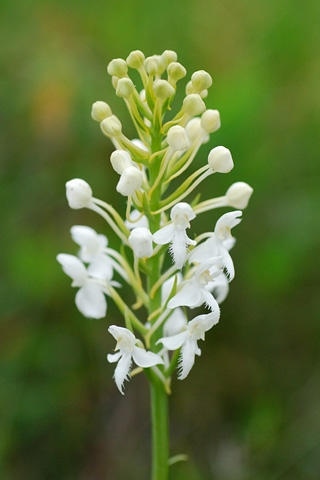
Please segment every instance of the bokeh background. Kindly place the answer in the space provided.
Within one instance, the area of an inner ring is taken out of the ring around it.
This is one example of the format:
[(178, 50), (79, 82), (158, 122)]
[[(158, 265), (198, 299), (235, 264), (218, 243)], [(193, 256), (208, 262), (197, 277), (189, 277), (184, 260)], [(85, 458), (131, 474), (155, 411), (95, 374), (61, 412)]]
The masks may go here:
[[(68, 231), (73, 224), (88, 225), (110, 236), (110, 245), (116, 246), (103, 221), (90, 212), (69, 210), (65, 198), (64, 182), (76, 176), (88, 180), (96, 195), (123, 211), (122, 198), (114, 192), (117, 179), (108, 162), (112, 146), (89, 116), (92, 102), (105, 99), (123, 121), (128, 138), (135, 135), (122, 102), (114, 94), (105, 66), (113, 57), (125, 57), (135, 48), (149, 55), (173, 48), (189, 72), (204, 68), (215, 78), (206, 105), (221, 110), (222, 128), (212, 136), (210, 144), (203, 146), (197, 161), (200, 167), (211, 147), (224, 144), (232, 151), (236, 167), (230, 174), (211, 177), (202, 187), (203, 198), (223, 194), (230, 184), (241, 179), (256, 189), (241, 224), (236, 230), (237, 244), (233, 252), (237, 273), (228, 298), (223, 305), (220, 324), (207, 335), (202, 356), (186, 381), (174, 382), (171, 403), (171, 453), (188, 453), (190, 461), (172, 466), (172, 480), (317, 480), (320, 472), (320, 436), (319, 207), (319, 147), (320, 1), (281, 0), (171, 1), (123, 0), (119, 2), (30, 0), (25, 2), (2, 0), (0, 8), (1, 118), (1, 284), (0, 477), (4, 480), (97, 480), (148, 479), (150, 463), (149, 400), (147, 381), (139, 376), (126, 386), (125, 398), (118, 393), (112, 379), (113, 367), (106, 362), (106, 354), (115, 346), (106, 326), (122, 321), (110, 301), (108, 319), (93, 321), (82, 318), (74, 304), (74, 291), (55, 259), (58, 252), (77, 253)], [(198, 231), (214, 226), (218, 212), (203, 215), (197, 224)], [(181, 81), (181, 96), (186, 81)]]

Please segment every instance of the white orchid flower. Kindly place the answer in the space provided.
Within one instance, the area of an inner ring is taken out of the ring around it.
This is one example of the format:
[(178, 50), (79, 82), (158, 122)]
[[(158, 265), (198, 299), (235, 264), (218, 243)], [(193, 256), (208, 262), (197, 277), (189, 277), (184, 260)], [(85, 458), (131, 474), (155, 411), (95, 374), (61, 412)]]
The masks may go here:
[(72, 240), (80, 246), (79, 256), (82, 261), (89, 264), (88, 271), (92, 277), (104, 279), (107, 275), (107, 278), (112, 278), (114, 268), (125, 280), (128, 280), (128, 276), (122, 267), (112, 258), (106, 253), (115, 251), (111, 249), (106, 250), (108, 245), (108, 240), (106, 236), (98, 233), (92, 228), (87, 226), (81, 226), (77, 225), (70, 228)]
[(229, 281), (227, 277), (224, 273), (222, 273), (213, 279), (215, 280), (211, 282), (208, 282), (207, 287), (207, 289), (211, 292), (218, 303), (219, 305), (224, 301), (227, 296), (229, 292)]
[[(163, 334), (166, 336), (171, 336), (176, 334), (180, 332), (184, 328), (187, 323), (186, 316), (181, 308), (175, 308), (168, 319), (165, 323), (163, 327)], [(161, 290), (161, 299), (162, 305), (166, 303), (171, 292), (175, 282), (175, 278), (177, 277), (177, 286), (182, 282), (182, 276), (180, 272), (178, 274), (171, 277), (163, 283)]]
[(108, 269), (103, 273), (100, 269), (98, 278), (94, 273), (87, 270), (81, 260), (75, 256), (67, 254), (58, 254), (57, 257), (58, 262), (62, 265), (63, 271), (73, 280), (72, 285), (74, 287), (80, 287), (75, 297), (75, 302), (78, 309), (85, 317), (99, 319), (105, 317), (107, 309), (107, 302), (104, 293), (108, 294), (107, 289), (107, 285), (119, 286), (118, 282), (111, 282), (112, 270), (110, 275), (110, 269)]
[(197, 268), (191, 278), (182, 282), (176, 294), (168, 303), (168, 308), (175, 308), (181, 306), (186, 306), (193, 308), (200, 306), (204, 303), (209, 307), (212, 312), (219, 312), (219, 306), (216, 300), (206, 286), (222, 273), (221, 268), (221, 258), (219, 257), (215, 259), (215, 263), (204, 263)]
[(187, 245), (196, 245), (196, 242), (188, 237), (185, 230), (190, 227), (190, 220), (194, 219), (196, 215), (193, 211), (190, 205), (184, 202), (180, 202), (173, 207), (171, 211), (170, 216), (172, 223), (163, 227), (152, 235), (155, 243), (162, 245), (170, 243), (170, 251), (172, 254), (174, 262), (180, 270), (183, 266), (187, 257)]
[(121, 394), (124, 394), (123, 389), (123, 384), (126, 379), (127, 381), (130, 374), (132, 359), (139, 367), (146, 368), (160, 364), (164, 364), (163, 359), (158, 355), (152, 352), (148, 352), (144, 349), (136, 346), (137, 340), (133, 333), (129, 330), (125, 328), (113, 325), (108, 328), (109, 333), (117, 340), (117, 342), (115, 350), (119, 350), (116, 354), (107, 354), (107, 360), (111, 363), (119, 362), (114, 373), (114, 378), (117, 386)]
[(208, 262), (209, 258), (220, 256), (222, 259), (222, 263), (226, 270), (230, 281), (234, 278), (235, 274), (233, 261), (228, 251), (233, 247), (235, 240), (231, 234), (231, 229), (242, 221), (241, 220), (242, 211), (234, 211), (222, 215), (216, 224), (214, 231), (206, 241), (199, 245), (197, 245), (189, 255), (189, 262), (196, 262), (200, 263)]
[(197, 341), (201, 339), (205, 340), (205, 332), (207, 331), (219, 322), (219, 311), (211, 312), (212, 313), (197, 316), (189, 322), (184, 331), (175, 335), (161, 338), (157, 343), (161, 343), (169, 350), (176, 350), (182, 347), (180, 355), (179, 366), (179, 371), (178, 378), (181, 380), (187, 377), (195, 361), (195, 355), (200, 355), (201, 351), (198, 346)]

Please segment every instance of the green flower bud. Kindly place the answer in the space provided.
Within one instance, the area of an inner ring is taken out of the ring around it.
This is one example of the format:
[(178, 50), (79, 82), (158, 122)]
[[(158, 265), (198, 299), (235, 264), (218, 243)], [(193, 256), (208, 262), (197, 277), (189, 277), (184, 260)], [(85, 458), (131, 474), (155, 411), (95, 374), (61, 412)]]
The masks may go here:
[(144, 53), (139, 50), (135, 50), (130, 53), (126, 60), (127, 65), (131, 68), (139, 70), (143, 65), (145, 58)]
[(189, 95), (194, 93), (194, 89), (191, 81), (190, 80), (187, 84), (185, 89), (186, 95)]
[(100, 101), (96, 101), (92, 106), (91, 115), (92, 119), (100, 123), (101, 122), (106, 118), (111, 116), (112, 115), (112, 111), (110, 107), (106, 102)]
[(132, 81), (128, 78), (122, 78), (118, 80), (118, 81), (116, 89), (116, 95), (120, 97), (126, 98), (130, 96), (133, 92), (134, 90), (134, 86)]
[(193, 117), (198, 115), (202, 113), (206, 110), (206, 107), (204, 103), (199, 94), (190, 94), (185, 97), (183, 101), (183, 105), (184, 111)]
[(122, 131), (122, 125), (120, 121), (115, 115), (111, 115), (111, 116), (103, 120), (100, 125), (101, 127), (102, 132), (107, 136), (112, 138), (121, 135)]
[(187, 72), (186, 71), (185, 67), (178, 62), (173, 62), (169, 64), (167, 69), (168, 73), (169, 80), (173, 80), (175, 82), (185, 77)]
[(177, 126), (172, 126), (169, 130), (167, 135), (167, 139), (168, 145), (176, 151), (179, 151), (187, 149), (190, 147), (190, 143), (187, 134), (185, 130), (182, 126), (176, 125)]
[(208, 133), (212, 133), (220, 128), (221, 124), (219, 111), (218, 110), (214, 110), (208, 109), (203, 114), (201, 118), (201, 125), (204, 130)]
[(146, 71), (149, 75), (156, 75), (154, 74), (158, 73), (159, 65), (159, 56), (157, 55), (152, 55), (154, 56), (147, 57), (144, 62), (144, 64)]
[(173, 62), (176, 62), (177, 60), (177, 54), (175, 51), (169, 50), (165, 50), (162, 54), (161, 56), (166, 66), (166, 67)]
[(127, 75), (128, 67), (124, 59), (118, 58), (119, 59), (114, 59), (108, 64), (107, 69), (109, 75), (114, 76), (121, 78)]
[(154, 82), (153, 87), (154, 92), (156, 97), (163, 99), (169, 98), (175, 94), (175, 90), (173, 86), (170, 85), (168, 81), (161, 79), (159, 79)]
[(204, 90), (209, 88), (212, 84), (212, 78), (209, 73), (203, 70), (199, 70), (199, 71), (194, 72), (191, 78), (191, 80), (193, 87), (196, 92), (200, 92)]

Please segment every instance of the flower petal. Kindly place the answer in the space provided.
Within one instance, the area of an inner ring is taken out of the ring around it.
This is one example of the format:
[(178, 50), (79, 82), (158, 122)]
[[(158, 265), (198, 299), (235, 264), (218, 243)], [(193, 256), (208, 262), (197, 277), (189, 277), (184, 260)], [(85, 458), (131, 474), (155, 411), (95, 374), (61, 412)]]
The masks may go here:
[(88, 283), (78, 291), (75, 298), (75, 302), (77, 307), (81, 313), (85, 316), (89, 318), (93, 318), (98, 319), (105, 317), (107, 309), (107, 304), (106, 299), (99, 286), (93, 283)]
[(129, 329), (123, 327), (115, 326), (117, 325), (112, 325), (108, 327), (108, 332), (118, 341), (120, 337), (128, 337), (129, 340), (134, 342), (136, 341), (136, 337), (134, 335)]
[(117, 352), (113, 354), (108, 354), (107, 357), (108, 362), (113, 363), (117, 362), (120, 358), (122, 354), (122, 352), (118, 351), (120, 352)]
[(75, 256), (67, 254), (58, 254), (56, 258), (61, 265), (63, 270), (68, 276), (74, 280), (72, 286), (82, 286), (86, 283), (87, 279), (87, 271), (85, 267), (79, 258)]
[(173, 237), (175, 228), (172, 224), (163, 227), (153, 234), (153, 241), (158, 244), (163, 245), (167, 244), (171, 242)]
[(195, 360), (195, 355), (199, 351), (196, 340), (188, 339), (186, 343), (183, 345), (179, 361), (179, 371), (178, 378), (181, 380), (185, 379), (189, 373), (194, 364)]
[(95, 230), (90, 227), (86, 226), (81, 226), (78, 225), (71, 227), (71, 235), (74, 242), (78, 244), (81, 248), (80, 253), (80, 257), (83, 261), (88, 262), (92, 261), (95, 255), (100, 254), (103, 249), (107, 247), (108, 241), (107, 237), (101, 234), (98, 234)]
[(175, 335), (181, 332), (182, 328), (186, 326), (187, 322), (185, 315), (182, 309), (180, 308), (175, 308), (172, 313), (168, 319), (165, 323), (163, 329), (163, 333), (166, 337)]
[(185, 341), (186, 341), (188, 336), (188, 333), (189, 332), (185, 331), (178, 334), (168, 337), (164, 337), (158, 340), (157, 344), (161, 342), (168, 350), (175, 350), (181, 347)]
[(121, 357), (114, 372), (114, 379), (119, 390), (122, 395), (124, 395), (123, 388), (123, 384), (126, 379), (128, 380), (132, 361), (132, 358), (130, 353), (124, 353)]
[(237, 217), (242, 217), (242, 211), (238, 210), (237, 211), (229, 212), (221, 216), (218, 220), (215, 226), (214, 232), (217, 238), (222, 241), (228, 238), (232, 237), (231, 232), (232, 228), (240, 223), (242, 219)]
[(148, 351), (148, 352), (142, 348), (135, 346), (132, 353), (133, 359), (135, 363), (139, 366), (143, 368), (147, 368), (153, 366), (157, 364), (164, 364), (164, 362), (162, 358), (158, 355), (152, 352)]
[(220, 309), (218, 304), (216, 300), (210, 292), (205, 288), (204, 287), (202, 291), (203, 299), (204, 299), (207, 306), (209, 306), (212, 312), (220, 312)]
[(208, 283), (206, 287), (213, 295), (219, 304), (223, 302), (227, 296), (229, 291), (229, 283), (227, 278), (225, 274), (223, 273), (222, 273), (214, 279), (214, 281)]
[(193, 281), (186, 280), (184, 284), (182, 283), (182, 287), (178, 292), (168, 303), (168, 308), (174, 308), (180, 306), (188, 306), (191, 308), (193, 308), (200, 305), (202, 300), (201, 289), (197, 288)]
[(94, 257), (88, 268), (88, 273), (89, 273), (91, 277), (103, 280), (104, 281), (110, 281), (113, 275), (113, 268), (111, 263), (108, 257), (104, 255), (101, 254)]

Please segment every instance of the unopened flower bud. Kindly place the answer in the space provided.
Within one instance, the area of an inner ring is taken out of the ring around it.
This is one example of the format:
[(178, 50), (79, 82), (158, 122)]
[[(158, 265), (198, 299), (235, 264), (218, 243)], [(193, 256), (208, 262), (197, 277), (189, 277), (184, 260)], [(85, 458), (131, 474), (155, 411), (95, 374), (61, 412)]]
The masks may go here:
[(103, 120), (100, 125), (102, 131), (106, 136), (111, 137), (115, 137), (119, 136), (122, 132), (122, 125), (120, 121), (115, 115), (111, 115), (111, 116)]
[(112, 111), (110, 107), (106, 102), (100, 101), (95, 101), (97, 102), (93, 103), (91, 112), (91, 116), (95, 121), (100, 122), (101, 122), (106, 118), (112, 115)]
[(223, 173), (227, 173), (231, 171), (234, 165), (233, 162), (230, 150), (222, 146), (219, 146), (214, 148), (209, 152), (208, 161), (209, 165), (214, 172)]
[(92, 203), (92, 190), (88, 183), (81, 179), (76, 178), (71, 180), (66, 183), (66, 194), (67, 198), (70, 208), (75, 209), (79, 209), (87, 207)]
[(118, 81), (116, 89), (116, 95), (120, 97), (126, 98), (130, 96), (133, 92), (134, 90), (134, 86), (132, 80), (128, 78), (122, 78), (118, 80)]
[(186, 71), (185, 67), (178, 62), (173, 62), (169, 64), (167, 69), (168, 73), (169, 81), (171, 80), (175, 82), (185, 77), (187, 72)]
[(201, 118), (201, 125), (204, 130), (208, 133), (212, 133), (220, 128), (221, 124), (219, 111), (217, 110), (207, 109), (203, 114)]
[(114, 89), (116, 89), (118, 84), (119, 78), (115, 76), (112, 76), (112, 85)]
[(177, 54), (175, 51), (169, 50), (165, 50), (162, 54), (161, 56), (163, 59), (166, 66), (166, 67), (173, 62), (176, 62), (177, 60)]
[(127, 151), (123, 150), (116, 150), (111, 154), (110, 161), (113, 168), (117, 173), (121, 175), (127, 167), (132, 166), (132, 160), (130, 155)]
[(139, 50), (135, 50), (130, 53), (126, 60), (126, 62), (129, 67), (137, 70), (141, 68), (144, 62), (145, 58), (144, 53)]
[(128, 69), (128, 67), (124, 59), (118, 58), (119, 59), (114, 59), (108, 64), (107, 69), (109, 75), (118, 77), (119, 78), (126, 76)]
[(169, 82), (165, 80), (161, 79), (159, 79), (154, 82), (153, 87), (154, 92), (156, 97), (158, 97), (162, 99), (170, 98), (171, 97), (175, 94), (175, 90), (173, 86), (169, 84)]
[(208, 89), (204, 89), (206, 90), (202, 90), (200, 93), (201, 98), (206, 98), (208, 95)]
[(152, 55), (154, 56), (147, 57), (144, 62), (144, 64), (146, 71), (149, 75), (154, 75), (158, 72), (159, 66), (159, 59), (157, 55)]
[(228, 206), (233, 207), (237, 209), (243, 209), (247, 207), (250, 198), (253, 192), (253, 188), (248, 185), (247, 183), (243, 182), (236, 182), (230, 186), (225, 195)]
[(205, 132), (201, 126), (201, 120), (199, 117), (195, 117), (190, 120), (186, 126), (186, 132), (191, 143), (195, 140), (200, 136), (202, 136), (202, 143), (206, 143), (209, 139), (209, 135)]
[(203, 70), (199, 70), (199, 71), (194, 72), (191, 78), (191, 80), (193, 87), (196, 92), (200, 92), (204, 90), (209, 88), (212, 84), (212, 78), (209, 73)]
[(183, 101), (183, 105), (184, 111), (193, 117), (198, 115), (202, 113), (206, 110), (206, 107), (204, 103), (199, 94), (190, 94), (185, 97)]
[(185, 93), (186, 91), (186, 95), (189, 95), (194, 93), (194, 89), (191, 81), (189, 81), (186, 86)]
[(176, 151), (184, 150), (189, 148), (190, 144), (186, 131), (182, 126), (176, 125), (177, 126), (172, 126), (169, 130), (167, 135), (167, 139), (168, 145), (174, 149)]
[(139, 258), (150, 257), (153, 252), (152, 239), (152, 235), (149, 229), (144, 227), (137, 227), (132, 230), (128, 240), (133, 250), (135, 255)]
[(143, 180), (143, 175), (141, 171), (137, 168), (133, 166), (128, 166), (123, 172), (117, 185), (116, 190), (121, 194), (125, 196), (132, 195), (135, 191), (141, 187)]

